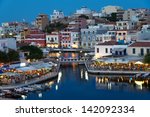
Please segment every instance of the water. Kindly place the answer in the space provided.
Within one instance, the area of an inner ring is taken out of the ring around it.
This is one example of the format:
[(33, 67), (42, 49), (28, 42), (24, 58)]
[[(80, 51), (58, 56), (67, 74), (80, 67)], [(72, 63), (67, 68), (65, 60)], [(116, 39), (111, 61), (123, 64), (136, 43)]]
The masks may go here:
[(34, 92), (28, 94), (26, 99), (29, 100), (134, 100), (132, 99), (137, 100), (150, 99), (150, 89), (149, 87), (145, 87), (137, 86), (132, 84), (119, 82), (104, 83), (100, 83), (97, 75), (92, 75), (88, 74), (85, 68), (86, 67), (82, 65), (78, 65), (72, 64), (74, 65), (63, 65), (60, 70), (59, 77), (47, 82), (48, 83), (51, 85), (51, 88), (47, 90), (44, 91)]

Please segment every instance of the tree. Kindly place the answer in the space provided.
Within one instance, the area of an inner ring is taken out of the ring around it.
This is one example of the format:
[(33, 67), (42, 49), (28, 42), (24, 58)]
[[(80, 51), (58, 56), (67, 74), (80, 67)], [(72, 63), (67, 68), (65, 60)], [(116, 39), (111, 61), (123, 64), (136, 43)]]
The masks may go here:
[(27, 57), (27, 59), (39, 59), (43, 58), (43, 53), (41, 49), (35, 46), (24, 46), (19, 49), (23, 51), (28, 51), (30, 53)]
[(9, 52), (7, 54), (9, 62), (18, 61), (19, 61), (19, 53), (17, 51), (13, 50), (9, 50)]
[(79, 18), (89, 19), (89, 17), (85, 15), (80, 15)]
[(9, 62), (8, 61), (8, 57), (6, 53), (1, 51), (0, 52), (0, 62), (5, 63)]
[(109, 21), (114, 22), (118, 21), (117, 16), (117, 14), (116, 13), (112, 13), (111, 16), (103, 17), (104, 18), (108, 20)]
[(46, 27), (44, 31), (45, 32), (50, 33), (54, 31), (59, 31), (67, 27), (67, 24), (64, 24), (60, 22), (55, 22), (57, 23), (51, 23), (47, 26)]
[(145, 55), (144, 60), (145, 63), (149, 63), (150, 65), (150, 54), (146, 54), (148, 55)]

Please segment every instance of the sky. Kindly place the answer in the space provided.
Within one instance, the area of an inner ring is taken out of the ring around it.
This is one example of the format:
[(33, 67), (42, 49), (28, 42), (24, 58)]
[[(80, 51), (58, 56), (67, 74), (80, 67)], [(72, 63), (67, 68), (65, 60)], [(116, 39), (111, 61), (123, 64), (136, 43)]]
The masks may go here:
[(124, 9), (133, 8), (150, 8), (150, 0), (0, 0), (0, 23), (4, 22), (15, 21), (23, 21), (23, 18), (24, 20), (29, 22), (34, 21), (35, 17), (40, 13), (44, 13), (49, 15), (52, 14), (52, 13), (54, 9), (58, 10), (62, 10), (65, 14), (66, 15), (70, 15), (76, 11), (76, 10), (82, 8), (80, 7), (84, 6), (88, 7), (93, 10), (100, 11), (102, 7), (109, 5), (115, 5), (123, 7)]

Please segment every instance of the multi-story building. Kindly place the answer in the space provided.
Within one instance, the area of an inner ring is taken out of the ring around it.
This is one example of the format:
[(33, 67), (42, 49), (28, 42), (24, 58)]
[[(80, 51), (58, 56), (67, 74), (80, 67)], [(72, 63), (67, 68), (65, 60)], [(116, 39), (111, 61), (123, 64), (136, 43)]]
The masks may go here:
[(117, 30), (116, 33), (116, 41), (123, 44), (126, 43), (127, 43), (127, 39), (128, 31), (126, 30)]
[(26, 28), (30, 27), (28, 23), (22, 22), (8, 22), (6, 23), (2, 23), (1, 31), (1, 35), (3, 35), (5, 37), (15, 35), (21, 34), (20, 33), (24, 28)]
[(90, 26), (86, 29), (81, 29), (81, 44), (82, 48), (94, 48), (94, 47), (96, 44), (98, 40), (97, 41), (97, 36), (95, 35), (100, 34), (105, 34), (107, 32), (107, 28), (103, 25), (99, 25), (95, 26)]
[(59, 48), (60, 46), (60, 36), (59, 32), (52, 32), (51, 34), (47, 34), (46, 37), (46, 46), (52, 48)]
[(87, 23), (86, 19), (82, 18), (76, 18), (76, 19), (70, 22), (67, 28), (69, 31), (79, 31), (79, 33), (81, 28), (86, 28), (87, 27)]
[(23, 39), (24, 44), (25, 43), (29, 43), (28, 44), (37, 46), (41, 47), (45, 47), (46, 45), (46, 34), (37, 29), (31, 29), (30, 32), (30, 34), (25, 37), (27, 38)]
[(7, 53), (8, 49), (10, 49), (17, 50), (16, 41), (16, 39), (14, 38), (2, 38), (4, 39), (0, 39), (0, 51), (6, 51)]
[(140, 29), (142, 30), (138, 32), (137, 35), (137, 39), (140, 40), (150, 40), (150, 25), (143, 25), (142, 29)]
[(54, 10), (52, 15), (50, 15), (50, 18), (51, 22), (56, 21), (57, 19), (61, 19), (64, 18), (64, 13), (62, 11)]
[(49, 24), (49, 20), (48, 15), (44, 14), (39, 14), (36, 19), (35, 24), (38, 29), (43, 30), (44, 30), (47, 25)]
[(80, 41), (79, 38), (80, 37), (79, 32), (67, 31), (61, 31), (60, 33), (61, 37), (60, 35), (61, 39), (60, 37), (61, 43), (61, 47), (64, 48), (79, 48), (79, 46), (80, 42), (78, 41)]
[(134, 23), (136, 22), (130, 21), (117, 21), (116, 24), (116, 29), (119, 30), (127, 30), (134, 29), (136, 24)]
[(97, 34), (96, 37), (96, 42), (99, 43), (103, 43), (109, 41), (113, 40), (112, 39), (112, 36), (108, 34)]
[(117, 13), (118, 10), (122, 10), (122, 7), (118, 6), (106, 6), (102, 8), (102, 13), (108, 15), (112, 14), (113, 13)]
[(133, 21), (134, 20), (135, 22), (135, 18), (137, 15), (136, 9), (129, 9), (125, 11), (123, 15), (123, 20), (128, 20)]
[(127, 50), (128, 54), (128, 55), (135, 56), (143, 56), (149, 53), (150, 53), (150, 41), (139, 41), (137, 42), (136, 42), (130, 45)]
[(118, 21), (122, 21), (123, 19), (123, 15), (125, 10), (121, 9), (118, 9), (116, 13), (116, 20)]

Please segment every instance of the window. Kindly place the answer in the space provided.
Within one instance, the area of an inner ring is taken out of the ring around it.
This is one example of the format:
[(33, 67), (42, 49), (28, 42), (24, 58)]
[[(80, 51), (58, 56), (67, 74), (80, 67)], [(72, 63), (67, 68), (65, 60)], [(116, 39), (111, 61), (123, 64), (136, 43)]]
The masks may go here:
[(97, 53), (99, 53), (99, 48), (97, 48)]
[(106, 53), (108, 53), (108, 49), (106, 47), (105, 52)]
[(110, 53), (112, 53), (112, 48), (110, 48)]
[(141, 56), (145, 55), (144, 54), (144, 50), (145, 49), (141, 48)]
[(135, 54), (136, 54), (136, 52), (135, 48), (133, 48), (132, 53)]
[(147, 49), (147, 54), (149, 54), (150, 53), (150, 49)]

